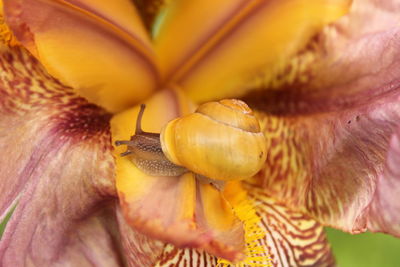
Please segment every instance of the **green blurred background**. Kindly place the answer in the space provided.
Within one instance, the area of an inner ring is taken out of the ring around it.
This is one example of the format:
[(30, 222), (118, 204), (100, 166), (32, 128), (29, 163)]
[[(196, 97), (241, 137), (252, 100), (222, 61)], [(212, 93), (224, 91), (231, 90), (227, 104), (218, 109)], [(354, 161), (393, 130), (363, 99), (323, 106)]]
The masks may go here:
[(383, 234), (371, 233), (366, 233), (355, 235), (348, 234), (337, 230), (327, 228), (327, 233), (329, 241), (330, 241), (339, 267), (400, 267), (400, 239)]
[[(387, 235), (367, 233), (356, 235), (352, 235), (333, 229), (327, 228), (327, 234), (329, 241), (330, 241), (339, 267), (400, 267), (400, 239), (395, 238)], [(4, 220), (0, 225), (0, 238), (4, 229), (5, 223)]]

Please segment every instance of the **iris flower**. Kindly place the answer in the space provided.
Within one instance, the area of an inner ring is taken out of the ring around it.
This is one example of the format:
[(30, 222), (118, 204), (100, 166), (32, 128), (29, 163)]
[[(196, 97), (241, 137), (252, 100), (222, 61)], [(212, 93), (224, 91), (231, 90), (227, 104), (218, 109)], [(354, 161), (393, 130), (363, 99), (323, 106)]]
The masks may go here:
[[(400, 236), (400, 106), (399, 102), (400, 56), (400, 5), (394, 0), (262, 0), (199, 0), (143, 1), (113, 0), (4, 0), (1, 26), (0, 79), (0, 218), (6, 225), (0, 243), (0, 266), (212, 266), (233, 263), (250, 266), (333, 266), (334, 260), (322, 229), (327, 225), (352, 233), (371, 231)], [(241, 98), (254, 110), (267, 141), (267, 160), (261, 171), (251, 179), (228, 183), (222, 191), (195, 179), (191, 172), (179, 177), (159, 177), (143, 174), (126, 158), (119, 155), (126, 148), (113, 146), (114, 140), (127, 140), (133, 135), (140, 102), (148, 104), (143, 119), (143, 130), (157, 133), (169, 120), (191, 112), (199, 103), (226, 98)]]

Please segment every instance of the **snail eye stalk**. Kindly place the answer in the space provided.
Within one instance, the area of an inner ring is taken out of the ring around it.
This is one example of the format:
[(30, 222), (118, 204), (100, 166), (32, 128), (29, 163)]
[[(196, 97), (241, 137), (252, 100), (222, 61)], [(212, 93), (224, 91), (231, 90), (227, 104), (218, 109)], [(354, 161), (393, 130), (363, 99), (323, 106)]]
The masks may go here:
[(140, 110), (138, 114), (138, 116), (136, 122), (136, 129), (135, 134), (139, 134), (144, 132), (143, 131), (141, 127), (142, 118), (143, 116), (146, 105), (145, 104), (141, 104), (140, 106)]
[(126, 151), (120, 154), (121, 158), (122, 157), (132, 154), (134, 152), (128, 151)]
[[(136, 122), (136, 126), (135, 135), (139, 135), (143, 133), (145, 133), (144, 132), (141, 127), (141, 123), (146, 105), (145, 104), (141, 104), (140, 106), (140, 110), (138, 114)], [(115, 141), (115, 145), (118, 146), (122, 145), (133, 146), (134, 144), (132, 140), (133, 135), (131, 138), (131, 140), (119, 140)], [(126, 151), (120, 154), (121, 158), (122, 157), (132, 154), (133, 152), (129, 150)]]

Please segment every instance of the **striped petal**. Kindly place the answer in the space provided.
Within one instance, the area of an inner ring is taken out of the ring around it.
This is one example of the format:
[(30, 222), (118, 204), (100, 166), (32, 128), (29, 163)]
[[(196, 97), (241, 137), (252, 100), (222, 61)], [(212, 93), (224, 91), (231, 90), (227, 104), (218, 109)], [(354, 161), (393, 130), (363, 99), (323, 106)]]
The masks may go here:
[(349, 0), (318, 0), (314, 1), (296, 0), (273, 1), (259, 0), (190, 1), (174, 0), (159, 15), (153, 27), (153, 33), (156, 52), (160, 62), (160, 66), (165, 82), (175, 84), (183, 88), (194, 101), (206, 101), (218, 98), (237, 97), (243, 95), (265, 76), (272, 75), (285, 66), (289, 58), (305, 46), (306, 42), (327, 23), (331, 22), (346, 12)]
[[(334, 266), (334, 260), (325, 236), (322, 226), (309, 217), (301, 213), (292, 211), (280, 203), (272, 199), (267, 195), (260, 188), (248, 185), (246, 188), (250, 197), (256, 205), (257, 214), (261, 217), (260, 227), (266, 232), (265, 238), (257, 240), (258, 245), (267, 248), (268, 253), (262, 254), (258, 254), (258, 259), (251, 262), (246, 262), (246, 266), (302, 267), (309, 266), (327, 267)], [(216, 258), (202, 251), (191, 249), (179, 249), (171, 245), (165, 245), (163, 251), (155, 265), (156, 266), (203, 267), (209, 267), (216, 266), (220, 261)]]
[[(117, 170), (116, 175), (117, 188), (123, 214), (127, 222), (134, 230), (156, 239), (173, 244), (179, 247), (192, 247), (206, 250), (210, 253), (234, 261), (240, 257), (244, 247), (243, 230), (242, 224), (234, 215), (231, 207), (223, 197), (220, 192), (211, 185), (203, 184), (196, 180), (193, 173), (187, 173), (181, 176), (151, 176), (140, 171), (131, 161), (128, 157), (123, 157), (119, 155), (127, 149), (123, 147), (116, 147), (115, 152)], [(150, 132), (160, 132), (161, 127), (170, 120), (192, 111), (193, 107), (181, 92), (174, 90), (164, 90), (154, 96), (146, 102), (146, 108), (143, 119), (143, 130)], [(129, 140), (135, 129), (136, 118), (140, 107), (136, 107), (125, 111), (114, 116), (111, 122), (111, 127), (113, 135), (113, 140)]]
[(0, 45), (0, 65), (1, 69), (0, 88), (0, 143), (1, 157), (0, 188), (0, 219), (11, 209), (15, 208), (0, 240), (0, 266), (51, 266), (64, 265), (85, 266), (101, 262), (109, 266), (118, 266), (121, 262), (120, 255), (114, 245), (116, 238), (111, 232), (112, 224), (106, 219), (110, 214), (97, 208), (110, 206), (106, 200), (116, 193), (113, 184), (113, 159), (111, 154), (110, 137), (108, 126), (110, 116), (101, 109), (74, 94), (72, 89), (63, 85), (49, 76), (45, 70), (28, 52), (21, 48), (10, 48)]
[[(325, 224), (354, 233), (365, 231), (370, 227), (373, 231), (383, 231), (399, 236), (399, 227), (387, 225), (391, 221), (387, 212), (398, 214), (400, 210), (394, 212), (396, 205), (380, 205), (378, 200), (387, 201), (399, 190), (393, 180), (400, 177), (391, 175), (395, 145), (388, 152), (390, 139), (393, 138), (400, 124), (400, 85), (398, 81), (400, 66), (400, 54), (398, 49), (400, 42), (400, 28), (398, 24), (399, 7), (395, 0), (377, 2), (373, 1), (355, 1), (349, 16), (325, 30), (310, 47), (315, 48), (299, 56), (298, 63), (306, 54), (314, 56), (314, 63), (310, 64), (303, 81), (299, 80), (292, 84), (284, 84), (290, 89), (273, 94), (266, 92), (249, 96), (248, 100), (261, 110), (260, 117), (270, 146), (266, 167), (259, 176), (259, 182), (270, 195), (286, 202), (290, 207), (305, 210)], [(378, 219), (379, 214), (387, 219)], [(384, 189), (394, 191), (382, 193)], [(386, 200), (382, 199), (383, 193), (387, 196)], [(369, 20), (368, 26), (363, 22)], [(370, 213), (371, 204), (374, 211)], [(387, 182), (393, 185), (387, 186)]]
[(150, 41), (133, 4), (129, 0), (105, 1), (83, 0), (74, 1), (70, 0), (4, 0), (5, 16), (7, 22), (20, 42), (36, 57), (42, 62), (50, 74), (76, 89), (78, 93), (92, 102), (104, 107), (110, 111), (117, 111), (129, 107), (148, 96), (155, 87), (158, 77)]
[(334, 266), (334, 260), (322, 226), (312, 218), (300, 212), (293, 211), (281, 202), (276, 201), (264, 192), (261, 188), (248, 185), (247, 189), (249, 193), (250, 198), (255, 201), (257, 211), (261, 218), (261, 226), (266, 232), (266, 238), (259, 242), (261, 245), (267, 247), (270, 255), (273, 266), (316, 266), (323, 267)]

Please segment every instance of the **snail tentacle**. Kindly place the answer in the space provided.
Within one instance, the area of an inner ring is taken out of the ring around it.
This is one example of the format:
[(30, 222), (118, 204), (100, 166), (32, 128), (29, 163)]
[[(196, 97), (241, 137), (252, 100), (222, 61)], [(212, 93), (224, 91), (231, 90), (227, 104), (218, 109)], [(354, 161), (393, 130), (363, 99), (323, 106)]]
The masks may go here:
[(134, 152), (128, 151), (126, 151), (120, 154), (121, 158), (122, 157), (132, 154)]
[(140, 106), (140, 110), (137, 117), (136, 123), (136, 127), (135, 134), (140, 134), (144, 132), (141, 127), (141, 124), (145, 108), (146, 108), (146, 105), (145, 104), (141, 104)]
[(115, 145), (117, 146), (124, 145), (128, 145), (132, 142), (129, 140), (117, 140), (119, 141), (115, 141)]

